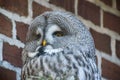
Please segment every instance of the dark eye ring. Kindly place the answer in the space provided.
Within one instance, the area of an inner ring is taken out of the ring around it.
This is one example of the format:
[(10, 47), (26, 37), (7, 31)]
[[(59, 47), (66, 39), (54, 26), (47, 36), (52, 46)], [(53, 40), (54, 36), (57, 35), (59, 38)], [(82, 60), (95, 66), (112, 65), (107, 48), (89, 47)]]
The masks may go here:
[(41, 37), (41, 34), (37, 34), (36, 37), (38, 39), (42, 38)]
[(60, 37), (64, 36), (64, 33), (61, 31), (57, 31), (52, 34), (55, 36)]

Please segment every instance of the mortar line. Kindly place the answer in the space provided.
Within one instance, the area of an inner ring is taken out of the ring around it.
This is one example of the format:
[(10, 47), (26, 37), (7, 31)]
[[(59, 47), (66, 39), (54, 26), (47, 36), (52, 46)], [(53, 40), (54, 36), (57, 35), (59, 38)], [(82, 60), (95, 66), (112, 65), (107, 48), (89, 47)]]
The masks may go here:
[(76, 16), (77, 14), (78, 16), (78, 0), (75, 0), (74, 7), (75, 12), (74, 10)]
[(0, 61), (4, 60), (3, 59), (3, 41), (0, 37)]
[(103, 27), (103, 23), (104, 25), (103, 20), (103, 11), (104, 10), (100, 9), (100, 25), (102, 29)]
[(12, 38), (15, 39), (16, 39), (17, 34), (16, 29), (16, 24), (14, 20), (10, 20), (12, 21)]

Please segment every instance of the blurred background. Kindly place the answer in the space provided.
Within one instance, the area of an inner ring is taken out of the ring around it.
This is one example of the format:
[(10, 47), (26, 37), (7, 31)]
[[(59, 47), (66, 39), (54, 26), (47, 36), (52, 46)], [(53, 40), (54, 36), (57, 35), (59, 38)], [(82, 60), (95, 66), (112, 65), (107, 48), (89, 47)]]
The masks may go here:
[(26, 35), (30, 22), (37, 16), (46, 11), (60, 10), (72, 12), (74, 14), (83, 22), (90, 31), (91, 32), (95, 42), (96, 50), (97, 64), (99, 69), (102, 76), (102, 80), (120, 80), (120, 0), (0, 0), (0, 80), (20, 80), (20, 73), (22, 65), (21, 54), (23, 46), (24, 47)]

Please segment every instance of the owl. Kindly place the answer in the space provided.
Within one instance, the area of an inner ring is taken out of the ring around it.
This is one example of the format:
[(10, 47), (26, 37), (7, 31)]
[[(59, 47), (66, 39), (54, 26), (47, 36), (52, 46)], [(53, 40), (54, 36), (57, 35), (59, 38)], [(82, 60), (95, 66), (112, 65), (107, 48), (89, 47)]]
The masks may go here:
[(101, 80), (101, 77), (98, 70), (96, 63), (95, 52), (95, 48), (93, 39), (89, 31), (81, 21), (73, 14), (69, 12), (57, 11), (49, 11), (40, 15), (33, 20), (30, 25), (28, 30), (25, 47), (24, 48), (22, 54), (23, 66), (21, 72), (21, 76), (22, 80)]

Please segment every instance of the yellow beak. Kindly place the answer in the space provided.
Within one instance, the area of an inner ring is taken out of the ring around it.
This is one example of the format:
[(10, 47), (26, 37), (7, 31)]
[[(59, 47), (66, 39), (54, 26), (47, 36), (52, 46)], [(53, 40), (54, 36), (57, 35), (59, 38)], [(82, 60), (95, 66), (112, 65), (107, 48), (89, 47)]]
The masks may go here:
[(47, 41), (45, 40), (42, 41), (42, 46), (46, 46)]

